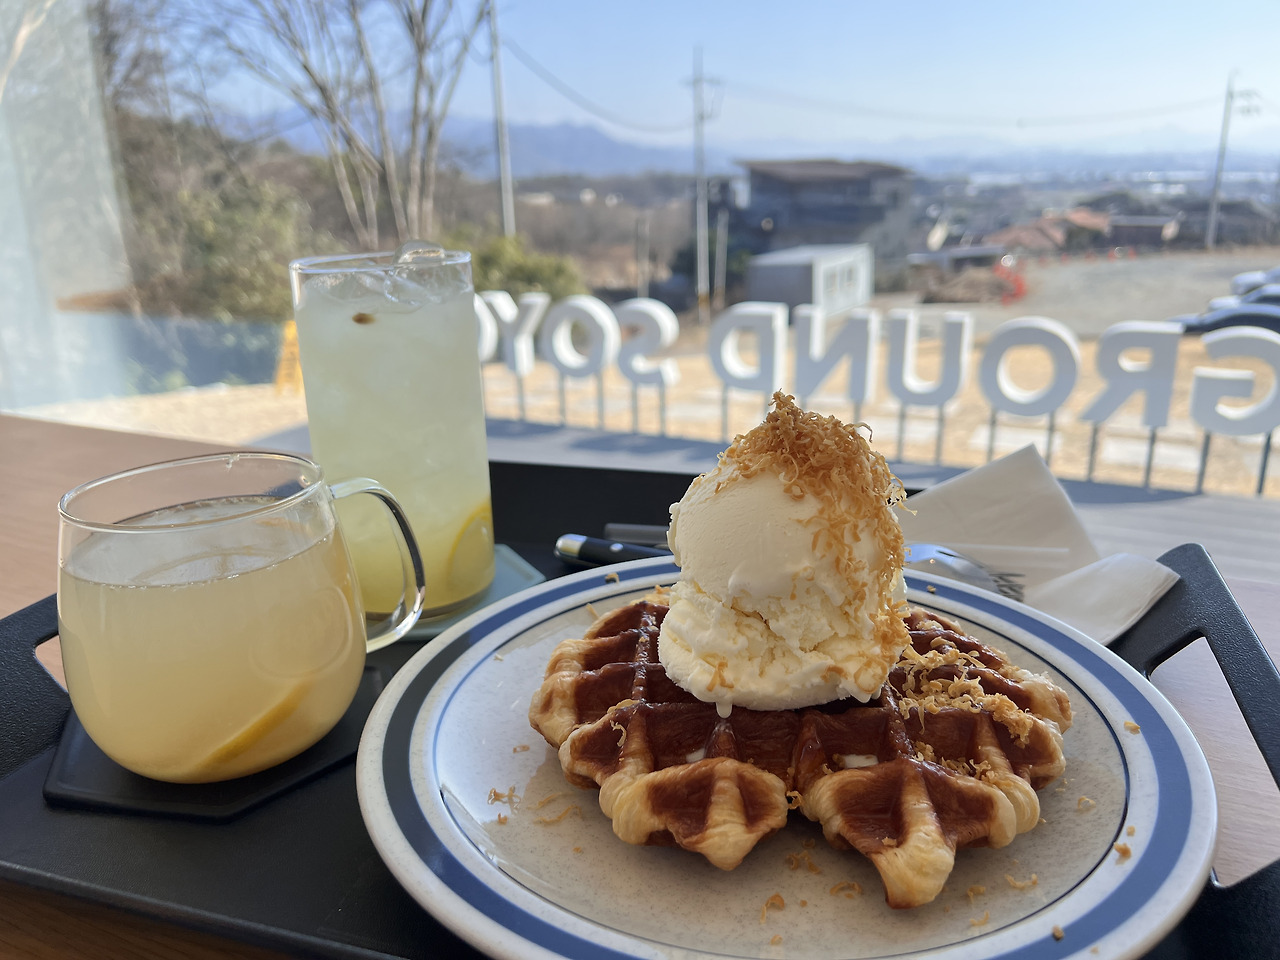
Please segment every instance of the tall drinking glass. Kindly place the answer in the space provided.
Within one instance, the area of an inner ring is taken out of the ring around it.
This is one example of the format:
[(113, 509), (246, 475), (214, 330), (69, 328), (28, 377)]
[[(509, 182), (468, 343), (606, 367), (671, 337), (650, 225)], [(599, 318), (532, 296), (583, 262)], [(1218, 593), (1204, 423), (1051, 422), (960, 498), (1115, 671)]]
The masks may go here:
[[(333, 475), (376, 476), (404, 507), (421, 550), (428, 588), (423, 617), (439, 616), (466, 604), (486, 589), (494, 577), (493, 532), (478, 341), (469, 252), (448, 251), (432, 244), (408, 243), (395, 252), (301, 259), (291, 263), (291, 281), (313, 457)], [(338, 504), (342, 526), (355, 564), (367, 614), (376, 618), (394, 609), (403, 591), (403, 564), (395, 561), (390, 525), (375, 506), (349, 500)]]

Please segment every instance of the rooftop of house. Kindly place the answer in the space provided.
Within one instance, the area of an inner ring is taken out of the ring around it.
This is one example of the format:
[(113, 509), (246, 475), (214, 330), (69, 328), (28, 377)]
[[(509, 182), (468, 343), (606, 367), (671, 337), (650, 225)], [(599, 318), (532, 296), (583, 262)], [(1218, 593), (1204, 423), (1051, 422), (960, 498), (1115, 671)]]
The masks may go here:
[(911, 170), (890, 164), (867, 161), (844, 161), (833, 159), (809, 159), (804, 160), (752, 161), (739, 161), (751, 174), (759, 174), (790, 183), (806, 183), (826, 181), (857, 181), (871, 179), (906, 177), (911, 175)]
[(1075, 207), (1061, 213), (1060, 218), (1074, 226), (1102, 233), (1106, 233), (1110, 228), (1111, 216), (1106, 213), (1093, 210), (1086, 207)]
[[(1280, 213), (1275, 209), (1252, 198), (1221, 198), (1219, 205), (1220, 213), (1225, 214), (1230, 213), (1236, 216), (1250, 217), (1266, 221), (1275, 221), (1280, 219)], [(1207, 210), (1211, 205), (1211, 198), (1206, 196), (1186, 196), (1178, 199), (1176, 205), (1183, 213), (1197, 213)]]
[(1164, 227), (1172, 221), (1182, 219), (1182, 213), (1171, 215), (1162, 214), (1154, 215), (1113, 215), (1110, 219), (1110, 226), (1115, 227)]
[(1031, 223), (1014, 224), (984, 236), (984, 243), (999, 245), (1012, 249), (1018, 249), (1032, 251), (1055, 251), (1061, 249), (1066, 241), (1066, 232), (1060, 221), (1055, 221), (1042, 219)]
[(806, 264), (829, 259), (850, 259), (864, 255), (864, 251), (869, 249), (869, 244), (809, 244), (786, 248), (751, 257), (751, 265), (785, 265)]

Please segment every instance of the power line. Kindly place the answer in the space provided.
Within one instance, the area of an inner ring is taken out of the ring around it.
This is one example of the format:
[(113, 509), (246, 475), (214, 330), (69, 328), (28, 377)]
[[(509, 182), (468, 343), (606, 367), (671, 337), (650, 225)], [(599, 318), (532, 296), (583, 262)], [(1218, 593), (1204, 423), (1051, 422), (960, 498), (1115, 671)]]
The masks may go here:
[(1258, 107), (1263, 108), (1271, 112), (1280, 113), (1280, 105), (1273, 101), (1255, 92), (1254, 98)]
[(1217, 98), (1207, 98), (1201, 100), (1163, 106), (1102, 114), (1049, 117), (1032, 119), (1019, 119), (1013, 122), (1020, 127), (1065, 126), (1112, 122), (1152, 118), (1193, 111), (1218, 104)]
[(926, 114), (880, 108), (844, 101), (836, 101), (799, 95), (730, 80), (729, 89), (734, 92), (743, 92), (752, 97), (859, 116), (927, 123), (958, 125), (1017, 128), (1074, 125), (1131, 120), (1184, 112), (1219, 104), (1218, 97), (1201, 100), (1133, 110), (1091, 115), (1073, 115), (1015, 119), (991, 117)]
[[(1218, 97), (1107, 113), (1014, 118), (985, 116), (958, 116), (954, 114), (932, 114), (888, 109), (851, 102), (812, 97), (731, 80), (728, 88), (735, 93), (744, 93), (751, 97), (850, 115), (912, 122), (971, 127), (1022, 128), (1083, 125), (1137, 120), (1188, 112), (1218, 105)], [(616, 126), (649, 133), (687, 132), (694, 124), (688, 123), (655, 125), (638, 123), (624, 118), (592, 101), (555, 75), (509, 37), (500, 41), (523, 64), (564, 97), (598, 118)], [(725, 87), (719, 83), (711, 87), (720, 98), (725, 94)]]
[(691, 129), (692, 124), (688, 122), (668, 125), (657, 125), (639, 124), (623, 118), (592, 102), (553, 74), (539, 63), (510, 38), (503, 38), (501, 42), (523, 64), (558, 92), (584, 110), (600, 119), (617, 126), (644, 132), (655, 133), (685, 132)]

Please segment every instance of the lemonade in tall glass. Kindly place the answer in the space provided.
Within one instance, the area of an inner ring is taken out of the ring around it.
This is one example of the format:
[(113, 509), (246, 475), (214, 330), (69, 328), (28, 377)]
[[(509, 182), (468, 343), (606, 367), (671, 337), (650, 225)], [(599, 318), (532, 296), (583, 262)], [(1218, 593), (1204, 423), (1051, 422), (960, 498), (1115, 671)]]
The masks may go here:
[[(411, 242), (394, 253), (300, 259), (291, 264), (291, 278), (313, 457), (332, 475), (376, 477), (404, 507), (422, 552), (427, 588), (424, 616), (440, 615), (464, 605), (487, 589), (494, 576), (493, 532), (476, 317), (469, 254)], [(404, 566), (396, 561), (390, 524), (376, 505), (347, 499), (337, 506), (358, 577), (366, 611), (374, 617), (392, 611), (403, 593)]]

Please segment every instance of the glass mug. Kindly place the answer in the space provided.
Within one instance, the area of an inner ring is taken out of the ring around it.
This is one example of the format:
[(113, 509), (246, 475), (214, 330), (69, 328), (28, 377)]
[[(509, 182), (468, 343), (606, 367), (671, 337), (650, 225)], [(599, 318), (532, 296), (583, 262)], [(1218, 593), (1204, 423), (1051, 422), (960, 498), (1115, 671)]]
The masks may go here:
[[(203, 456), (145, 466), (83, 484), (60, 500), (58, 618), (64, 668), (70, 699), (86, 732), (102, 751), (126, 769), (154, 779), (184, 783), (227, 780), (260, 771), (301, 753), (331, 730), (352, 702), (363, 672), (365, 653), (401, 638), (419, 617), (426, 588), (418, 548), (398, 502), (372, 479), (354, 479), (329, 486), (316, 463), (291, 455), (241, 452)], [(368, 637), (358, 587), (333, 500), (366, 492), (382, 501), (403, 535), (406, 590), (392, 617)]]
[[(428, 583), (423, 619), (441, 617), (467, 604), (483, 593), (495, 575), (494, 541), (479, 352), (479, 332), (469, 254), (411, 240), (394, 252), (306, 258), (290, 264), (292, 291), (313, 458), (333, 475), (374, 476), (402, 503), (421, 547)], [(390, 610), (403, 588), (402, 568), (386, 545), (394, 541), (385, 519), (371, 504), (356, 501), (340, 504), (339, 513), (360, 582), (366, 613), (375, 618)]]

